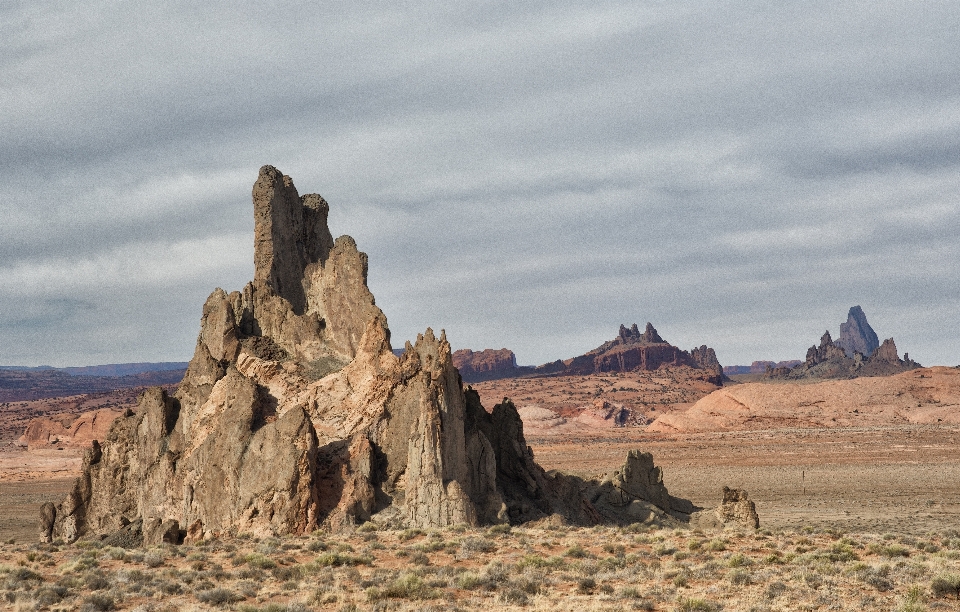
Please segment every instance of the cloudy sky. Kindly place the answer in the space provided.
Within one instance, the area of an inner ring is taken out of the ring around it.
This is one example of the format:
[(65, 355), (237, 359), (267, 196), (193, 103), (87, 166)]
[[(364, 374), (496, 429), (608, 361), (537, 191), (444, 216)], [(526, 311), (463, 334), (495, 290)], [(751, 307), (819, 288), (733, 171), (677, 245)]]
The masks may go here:
[(370, 256), (370, 284), (399, 344), (428, 327), (445, 328), (454, 348), (512, 348), (523, 365), (581, 354), (614, 336), (620, 323), (653, 323), (667, 340), (684, 348), (711, 345), (724, 365), (801, 357), (828, 327), (835, 335), (850, 306), (861, 304), (876, 331), (923, 364), (960, 364), (960, 3), (944, 1), (716, 2), (697, 1), (475, 2), (461, 9), (448, 2), (156, 2), (5, 0), (0, 9), (0, 364), (65, 366), (136, 361), (185, 361), (192, 355), (203, 302), (214, 286), (236, 291), (253, 276), (251, 188), (261, 164), (273, 164), (292, 177), (301, 193), (320, 192), (330, 203), (333, 234), (349, 233)]

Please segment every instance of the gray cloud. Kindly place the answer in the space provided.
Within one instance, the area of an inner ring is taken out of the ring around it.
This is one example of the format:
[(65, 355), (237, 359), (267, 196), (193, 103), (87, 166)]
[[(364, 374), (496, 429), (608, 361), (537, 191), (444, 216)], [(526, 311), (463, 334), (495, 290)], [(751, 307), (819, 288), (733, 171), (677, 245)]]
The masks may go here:
[(0, 363), (64, 365), (189, 358), (203, 300), (215, 286), (238, 290), (252, 274), (251, 186), (259, 166), (270, 162), (292, 176), (301, 192), (320, 192), (332, 204), (332, 231), (352, 234), (371, 257), (371, 286), (399, 342), (431, 326), (444, 327), (457, 347), (512, 347), (524, 364), (575, 355), (611, 337), (620, 323), (652, 321), (667, 339), (685, 347), (709, 343), (724, 363), (799, 357), (827, 326), (835, 332), (850, 306), (861, 303), (877, 331), (922, 362), (956, 364), (960, 213), (960, 61), (954, 52), (960, 12), (953, 3), (747, 3), (713, 6), (690, 2), (480, 3), (460, 9), (442, 3), (412, 2), (385, 8), (375, 3), (160, 3), (130, 12), (107, 2), (49, 1), (5, 3), (0, 9), (0, 247)]

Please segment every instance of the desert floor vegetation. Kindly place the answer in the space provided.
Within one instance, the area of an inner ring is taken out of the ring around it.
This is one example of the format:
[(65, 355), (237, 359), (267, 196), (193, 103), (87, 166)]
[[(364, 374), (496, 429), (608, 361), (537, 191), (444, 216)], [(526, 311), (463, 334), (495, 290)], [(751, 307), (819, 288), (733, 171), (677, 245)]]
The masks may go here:
[(230, 610), (242, 612), (437, 610), (649, 610), (692, 611), (735, 610), (888, 610), (907, 611), (960, 609), (960, 532), (948, 531), (922, 536), (895, 534), (856, 534), (814, 529), (705, 532), (683, 529), (655, 529), (638, 525), (627, 527), (515, 527), (388, 530), (368, 522), (347, 535), (319, 532), (301, 537), (256, 537), (244, 534), (192, 544), (134, 549), (110, 547), (97, 540), (50, 544), (7, 542), (0, 546), (0, 608), (13, 610), (186, 612), (192, 610)]

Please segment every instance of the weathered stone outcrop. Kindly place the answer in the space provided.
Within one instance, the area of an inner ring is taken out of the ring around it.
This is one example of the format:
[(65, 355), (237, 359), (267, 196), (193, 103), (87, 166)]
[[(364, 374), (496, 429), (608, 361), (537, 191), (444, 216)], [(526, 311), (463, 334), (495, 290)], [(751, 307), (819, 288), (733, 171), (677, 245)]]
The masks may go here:
[(723, 380), (723, 370), (713, 349), (703, 346), (689, 352), (680, 349), (664, 341), (649, 321), (642, 333), (635, 323), (629, 328), (621, 324), (617, 337), (582, 355), (565, 361), (560, 361), (535, 368), (535, 372), (541, 374), (575, 374), (584, 375), (606, 372), (624, 372), (638, 370), (651, 371), (670, 366), (678, 367), (683, 366), (704, 371), (704, 379), (719, 386)]
[(804, 362), (794, 367), (772, 367), (765, 375), (770, 378), (789, 379), (822, 379), (853, 378), (863, 376), (888, 376), (922, 367), (906, 355), (900, 360), (893, 338), (885, 340), (882, 345), (878, 343), (876, 334), (867, 322), (865, 314), (858, 305), (850, 309), (847, 322), (841, 325), (841, 339), (835, 342), (827, 330), (821, 338), (820, 343), (809, 348)]
[(506, 399), (488, 413), (473, 390), (464, 389), (445, 336), (428, 330), (398, 356), (392, 349), (387, 321), (367, 287), (367, 258), (347, 236), (333, 240), (326, 225), (328, 206), (318, 195), (299, 196), (290, 178), (265, 165), (253, 189), (255, 224), (255, 279), (238, 293), (216, 289), (205, 302), (194, 356), (177, 391), (171, 395), (156, 387), (142, 394), (137, 411), (128, 410), (114, 421), (102, 445), (95, 440), (85, 454), (81, 476), (54, 512), (52, 535), (70, 541), (86, 534), (116, 534), (118, 545), (190, 541), (239, 532), (260, 534), (303, 533), (319, 528), (342, 529), (373, 519), (397, 526), (433, 527), (458, 524), (519, 523), (557, 515), (574, 524), (592, 524), (618, 515), (612, 510), (598, 511), (587, 495), (597, 483), (542, 470), (524, 439), (522, 422), (514, 404)]
[(847, 321), (840, 325), (840, 336), (836, 343), (845, 350), (846, 356), (852, 358), (858, 353), (865, 356), (872, 355), (879, 346), (879, 338), (868, 322), (865, 314), (861, 307), (858, 305), (850, 308)]
[(906, 354), (902, 360), (898, 356), (896, 346), (892, 338), (887, 339), (868, 356), (856, 351), (849, 358), (844, 348), (832, 340), (830, 333), (826, 331), (822, 337), (819, 346), (813, 346), (808, 349), (805, 361), (799, 365), (791, 368), (787, 367), (771, 368), (765, 375), (770, 378), (791, 379), (822, 379), (853, 378), (861, 376), (889, 376), (921, 367)]
[(461, 349), (454, 352), (452, 357), (454, 366), (458, 369), (464, 382), (476, 382), (504, 378), (509, 378), (531, 372), (533, 368), (527, 367), (522, 368), (517, 366), (515, 354), (508, 349), (504, 348), (498, 350), (490, 349), (475, 351), (468, 349)]
[(77, 449), (90, 447), (93, 441), (104, 439), (114, 420), (120, 415), (122, 411), (109, 408), (104, 408), (77, 414), (37, 417), (31, 420), (18, 440), (18, 444), (32, 450), (44, 448), (72, 448)]
[(690, 522), (691, 526), (703, 529), (712, 529), (730, 526), (737, 527), (745, 527), (755, 529), (759, 528), (759, 521), (754, 502), (749, 500), (747, 492), (742, 489), (732, 489), (724, 486), (722, 490), (722, 504), (714, 509), (698, 511), (691, 516)]

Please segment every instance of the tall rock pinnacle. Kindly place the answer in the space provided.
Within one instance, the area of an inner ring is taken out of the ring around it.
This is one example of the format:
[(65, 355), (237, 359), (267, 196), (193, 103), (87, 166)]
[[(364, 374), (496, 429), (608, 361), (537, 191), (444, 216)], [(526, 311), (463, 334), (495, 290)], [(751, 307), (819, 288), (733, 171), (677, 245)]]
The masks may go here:
[[(367, 286), (367, 258), (348, 235), (333, 240), (327, 226), (328, 204), (318, 195), (299, 196), (290, 178), (271, 166), (263, 166), (253, 189), (255, 224), (255, 278), (240, 291), (214, 290), (204, 305), (194, 356), (175, 395), (156, 387), (143, 393), (136, 411), (126, 411), (114, 421), (102, 446), (96, 440), (85, 456), (81, 475), (63, 501), (43, 514), (43, 537), (72, 541), (86, 534), (126, 533), (147, 546), (186, 538), (193, 541), (235, 533), (271, 534), (308, 533), (320, 527), (341, 530), (374, 518), (392, 526), (434, 527), (531, 521), (557, 513), (570, 523), (633, 522), (649, 515), (630, 515), (633, 498), (608, 482), (585, 481), (573, 476), (549, 475), (535, 462), (516, 408), (507, 398), (488, 412), (473, 389), (464, 389), (444, 332), (437, 337), (429, 328), (398, 357), (392, 351), (387, 322)], [(665, 496), (666, 489), (649, 510), (667, 522), (694, 510), (692, 504)]]
[(880, 345), (878, 336), (868, 323), (866, 316), (861, 307), (857, 305), (849, 309), (847, 322), (840, 325), (840, 336), (836, 343), (843, 348), (848, 357), (853, 358), (855, 352), (859, 352), (864, 356), (870, 356)]
[(328, 204), (320, 195), (310, 194), (300, 198), (291, 179), (270, 165), (261, 167), (253, 192), (255, 227), (254, 259), (255, 271), (254, 282), (267, 284), (277, 296), (287, 299), (298, 316), (304, 314), (307, 304), (303, 282), (305, 269), (309, 264), (324, 261), (335, 244), (327, 226)]

